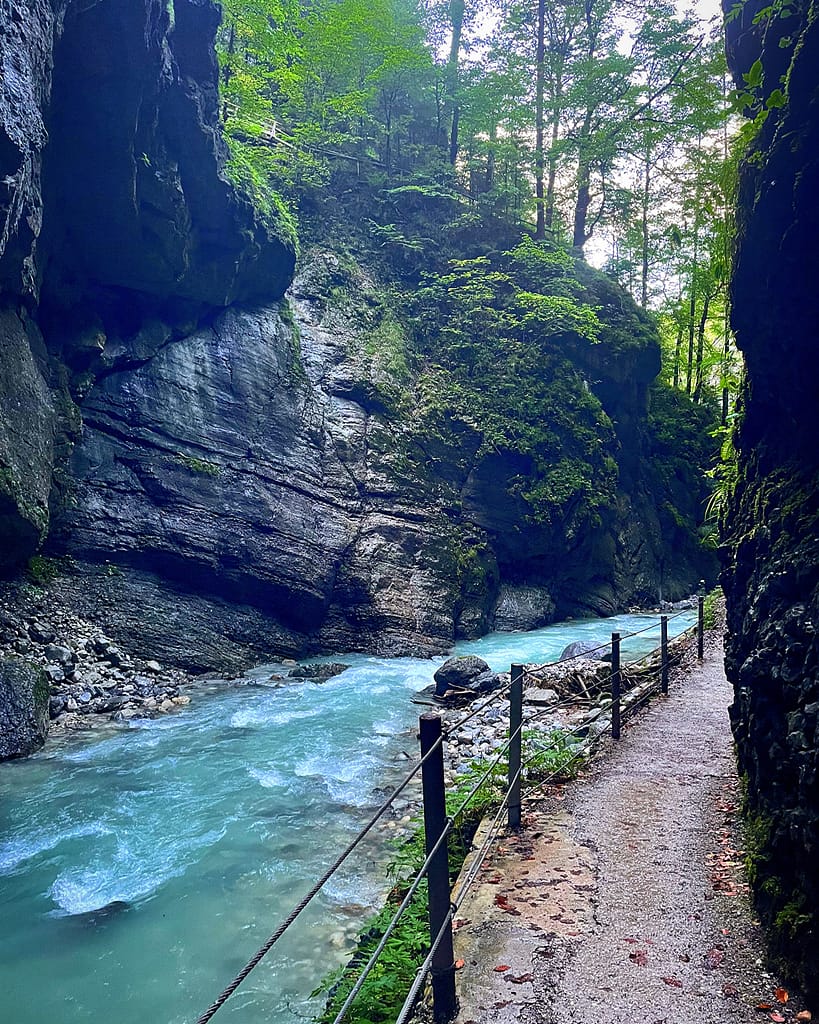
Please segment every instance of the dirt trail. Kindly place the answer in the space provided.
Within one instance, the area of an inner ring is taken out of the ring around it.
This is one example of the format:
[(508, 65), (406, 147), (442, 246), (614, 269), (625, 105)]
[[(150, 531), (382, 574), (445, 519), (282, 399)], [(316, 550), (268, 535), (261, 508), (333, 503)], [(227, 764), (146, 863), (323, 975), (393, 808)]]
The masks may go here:
[(502, 840), (484, 868), (473, 894), (461, 909), (456, 936), (456, 956), (466, 961), (458, 976), (461, 1024), (518, 1021), (524, 1024), (717, 1024), (793, 1020), (802, 1006), (793, 992), (787, 1006), (776, 999), (777, 982), (764, 971), (761, 935), (752, 912), (736, 846), (738, 785), (726, 708), (732, 697), (722, 669), (722, 650), (715, 647), (701, 666), (694, 663), (675, 683), (668, 699), (659, 698), (624, 730), (623, 739), (576, 782), (527, 810), (521, 835)]

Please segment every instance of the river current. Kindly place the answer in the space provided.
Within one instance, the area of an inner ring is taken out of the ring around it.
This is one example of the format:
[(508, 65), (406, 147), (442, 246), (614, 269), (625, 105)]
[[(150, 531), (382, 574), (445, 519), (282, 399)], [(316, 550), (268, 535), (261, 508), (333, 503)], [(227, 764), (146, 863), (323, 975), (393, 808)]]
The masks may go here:
[[(191, 705), (178, 713), (62, 739), (28, 760), (0, 765), (0, 1020), (5, 1024), (181, 1024), (194, 1021), (369, 817), (407, 767), (402, 751), (414, 751), (418, 711), (409, 698), (429, 683), (440, 660), (384, 659), (354, 655), (328, 658), (350, 664), (349, 670), (321, 685), (293, 681), (280, 688), (265, 684), (271, 669), (254, 670), (258, 685), (196, 693)], [(385, 891), (386, 835), (379, 831), (329, 885), (218, 1015), (237, 1024), (282, 1024), (309, 1019), (318, 1004), (308, 996), (326, 972), (348, 956), (362, 918), (378, 905)], [(572, 621), (529, 633), (496, 634), (457, 646), (456, 653), (478, 653), (496, 670), (507, 670), (511, 662), (550, 661), (575, 639), (605, 643), (614, 628), (629, 633), (658, 619), (621, 615), (615, 619)], [(641, 656), (659, 643), (659, 627), (624, 643), (624, 658)], [(671, 622), (672, 636), (692, 625), (694, 612)]]

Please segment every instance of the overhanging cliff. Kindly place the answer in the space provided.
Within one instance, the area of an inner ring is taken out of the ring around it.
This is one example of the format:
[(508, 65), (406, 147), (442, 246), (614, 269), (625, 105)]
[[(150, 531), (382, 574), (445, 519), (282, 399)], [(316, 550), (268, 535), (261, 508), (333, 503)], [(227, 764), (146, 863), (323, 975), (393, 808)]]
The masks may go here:
[(98, 3), (12, 2), (0, 26), (0, 338), (0, 524), (5, 542), (0, 553), (0, 570), (23, 564), (47, 536), (51, 511), (62, 503), (66, 456), (80, 426), (77, 405), (94, 379), (123, 363), (138, 363), (172, 339), (182, 336), (232, 302), (279, 298), (290, 282), (295, 259), (295, 239), (262, 220), (226, 179), (226, 150), (218, 126), (218, 71), (213, 44), (220, 8), (209, 0), (104, 0)]

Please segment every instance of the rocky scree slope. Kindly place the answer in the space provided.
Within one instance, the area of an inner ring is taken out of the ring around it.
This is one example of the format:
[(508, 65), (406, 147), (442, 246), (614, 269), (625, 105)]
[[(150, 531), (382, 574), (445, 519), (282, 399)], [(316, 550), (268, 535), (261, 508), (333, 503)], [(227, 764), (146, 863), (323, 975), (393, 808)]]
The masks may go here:
[(732, 289), (733, 324), (748, 367), (738, 436), (738, 472), (727, 523), (723, 580), (728, 609), (727, 672), (735, 690), (732, 718), (741, 771), (746, 778), (751, 869), (758, 905), (772, 934), (774, 952), (796, 974), (814, 1003), (819, 993), (819, 873), (815, 870), (819, 843), (819, 563), (819, 478), (816, 337), (819, 303), (816, 287), (819, 173), (819, 97), (815, 82), (819, 57), (819, 22), (814, 4), (788, 18), (752, 25), (761, 3), (749, 2), (729, 28), (729, 59), (737, 80), (760, 58), (764, 69), (764, 95), (778, 87), (787, 89), (787, 105), (772, 110), (762, 126), (741, 169), (738, 250)]
[(325, 246), (306, 253), (294, 283), (295, 239), (285, 216), (262, 219), (228, 182), (218, 120), (218, 77), (213, 48), (219, 8), (209, 0), (173, 0), (173, 18), (160, 0), (104, 0), (92, 6), (16, 2), (0, 37), (3, 68), (1, 169), (5, 177), (0, 366), (0, 568), (14, 572), (47, 540), (49, 552), (67, 556), (58, 596), (132, 650), (194, 670), (235, 668), (265, 656), (353, 648), (400, 654), (429, 651), (490, 628), (536, 627), (559, 615), (613, 611), (628, 604), (689, 592), (708, 568), (690, 542), (702, 494), (681, 463), (661, 482), (644, 464), (662, 439), (647, 440), (648, 389), (659, 368), (657, 344), (626, 297), (601, 278), (588, 285), (590, 295), (641, 340), (624, 348), (576, 344), (565, 362), (577, 392), (587, 392), (597, 428), (594, 459), (620, 479), (592, 529), (578, 534), (567, 521), (537, 522), (521, 492), (532, 462), (509, 451), (482, 452), (479, 433), (449, 418), (435, 437), (428, 437), (412, 354), (390, 356), (404, 327), (386, 316), (384, 294), (371, 273)]

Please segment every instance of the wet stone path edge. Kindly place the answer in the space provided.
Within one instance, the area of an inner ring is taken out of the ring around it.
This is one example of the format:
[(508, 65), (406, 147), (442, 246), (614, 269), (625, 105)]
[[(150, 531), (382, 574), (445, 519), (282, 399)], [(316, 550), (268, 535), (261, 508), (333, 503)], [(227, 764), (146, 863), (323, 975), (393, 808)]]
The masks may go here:
[(711, 642), (702, 665), (689, 657), (676, 673), (669, 698), (658, 698), (628, 725), (619, 744), (612, 743), (577, 780), (526, 806), (521, 834), (501, 836), (470, 895), (459, 911), (455, 932), (460, 1024), (519, 1022), (523, 1024), (716, 1024), (808, 1019), (796, 991), (783, 1004), (781, 983), (765, 970), (763, 937), (753, 912), (744, 873), (738, 812), (739, 790), (727, 711), (732, 695), (723, 671), (721, 645)]

